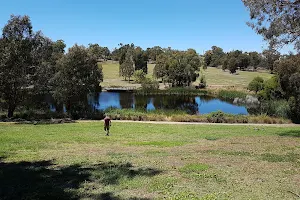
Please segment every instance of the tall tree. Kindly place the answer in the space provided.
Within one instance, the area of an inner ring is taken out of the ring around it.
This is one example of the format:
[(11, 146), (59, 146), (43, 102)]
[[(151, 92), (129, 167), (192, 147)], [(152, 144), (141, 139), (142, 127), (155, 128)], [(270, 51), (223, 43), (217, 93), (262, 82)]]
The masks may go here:
[(249, 53), (250, 61), (250, 66), (251, 66), (256, 70), (259, 65), (261, 61), (261, 55), (257, 52), (251, 52)]
[(238, 68), (238, 60), (234, 57), (229, 57), (228, 62), (228, 68), (231, 74), (232, 72), (232, 74), (235, 73)]
[(242, 55), (241, 53), (237, 59), (238, 59), (238, 66), (240, 69), (241, 70), (245, 70), (248, 66), (249, 68), (250, 62), (250, 58), (248, 54), (246, 53), (242, 53)]
[(130, 82), (130, 78), (133, 76), (135, 70), (134, 67), (133, 55), (134, 53), (132, 49), (131, 48), (127, 50), (125, 57), (125, 59), (120, 66), (119, 71), (119, 75), (125, 78), (126, 81), (127, 77), (129, 82)]
[(154, 76), (158, 78), (163, 78), (167, 82), (171, 83), (173, 87), (174, 86), (187, 86), (191, 83), (196, 80), (199, 75), (199, 71), (201, 64), (200, 57), (195, 50), (191, 49), (185, 52), (175, 51), (168, 51), (161, 55), (157, 59), (157, 63), (154, 69)]
[(151, 48), (147, 48), (146, 53), (148, 58), (152, 61), (156, 61), (158, 56), (162, 54), (163, 53), (163, 49), (159, 46), (155, 46)]
[(248, 22), (248, 25), (254, 29), (257, 33), (263, 36), (265, 40), (269, 42), (271, 47), (281, 46), (289, 44), (293, 44), (295, 49), (300, 53), (300, 1), (298, 0), (242, 0), (245, 6), (249, 9), (250, 13), (251, 22)]
[(222, 64), (225, 53), (224, 53), (222, 48), (216, 46), (212, 46), (211, 50), (209, 50), (205, 53), (204, 57), (205, 65), (208, 66), (213, 67), (217, 67)]
[(267, 68), (269, 69), (271, 73), (273, 73), (274, 67), (275, 62), (280, 59), (280, 54), (277, 50), (270, 48), (268, 49), (263, 51), (263, 54), (266, 60)]
[(25, 94), (26, 90), (30, 84), (31, 80), (30, 79), (30, 67), (32, 63), (32, 56), (31, 58), (33, 34), (31, 22), (29, 16), (16, 16), (12, 15), (10, 19), (3, 29), (0, 48), (0, 96), (4, 99), (8, 106), (8, 117), (12, 117), (15, 109), (22, 100)]
[(135, 70), (143, 70), (143, 72), (147, 74), (148, 69), (147, 66), (147, 62), (148, 58), (146, 54), (146, 52), (144, 52), (142, 48), (138, 47), (136, 47), (135, 50), (134, 60), (135, 66)]
[(275, 71), (277, 72), (279, 79), (279, 81), (281, 88), (285, 94), (286, 99), (289, 99), (289, 103), (291, 110), (292, 114), (292, 118), (295, 122), (300, 123), (300, 54), (296, 55), (292, 55), (282, 59), (276, 62), (275, 67)]
[(100, 82), (104, 80), (103, 79), (102, 68), (98, 67), (96, 58), (89, 54), (88, 50), (83, 46), (74, 45), (74, 46), (70, 48), (67, 54), (63, 56), (59, 63), (59, 71), (53, 80), (53, 83), (55, 87), (54, 94), (55, 99), (66, 104), (68, 111), (72, 111), (77, 102), (78, 98), (87, 99), (87, 94), (92, 93), (98, 91)]
[(129, 50), (131, 53), (133, 57), (134, 48), (134, 44), (132, 43), (133, 44), (129, 44), (123, 45), (121, 42), (119, 45), (120, 47), (117, 52), (118, 53), (118, 57), (119, 63), (121, 66), (122, 64), (126, 59), (126, 55), (128, 52)]

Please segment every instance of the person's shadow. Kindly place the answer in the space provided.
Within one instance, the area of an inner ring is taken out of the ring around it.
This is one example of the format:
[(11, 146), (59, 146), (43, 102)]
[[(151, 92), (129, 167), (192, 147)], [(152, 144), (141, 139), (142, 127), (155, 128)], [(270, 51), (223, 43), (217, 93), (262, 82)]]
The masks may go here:
[[(28, 199), (33, 200), (40, 199), (44, 200), (51, 199), (77, 199), (85, 197), (90, 197), (86, 193), (84, 197), (77, 191), (81, 186), (81, 184), (87, 181), (93, 181), (98, 182), (103, 185), (110, 185), (119, 184), (119, 180), (124, 177), (128, 178), (132, 178), (136, 176), (154, 176), (162, 172), (158, 170), (148, 168), (144, 169), (140, 168), (136, 169), (129, 163), (125, 164), (103, 163), (87, 167), (78, 165), (72, 165), (64, 167), (59, 167), (54, 164), (54, 161), (19, 162), (4, 162), (2, 157), (0, 160), (0, 200), (17, 200)], [(103, 193), (89, 198), (101, 200), (120, 200), (123, 198), (116, 196), (112, 193)], [(130, 198), (134, 200), (143, 199), (137, 197)]]

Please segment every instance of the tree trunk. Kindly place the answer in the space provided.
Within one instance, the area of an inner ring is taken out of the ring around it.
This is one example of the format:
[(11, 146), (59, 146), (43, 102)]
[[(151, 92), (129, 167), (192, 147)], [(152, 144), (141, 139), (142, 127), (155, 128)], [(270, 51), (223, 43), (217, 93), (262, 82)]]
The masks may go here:
[(14, 105), (9, 105), (8, 110), (8, 115), (7, 113), (8, 118), (12, 118), (13, 116), (13, 114), (15, 110), (16, 106)]

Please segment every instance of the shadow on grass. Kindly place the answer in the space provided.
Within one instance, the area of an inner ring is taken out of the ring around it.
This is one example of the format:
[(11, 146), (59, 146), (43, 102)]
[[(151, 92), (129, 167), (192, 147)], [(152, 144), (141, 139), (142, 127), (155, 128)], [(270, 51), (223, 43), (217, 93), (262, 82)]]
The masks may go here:
[(293, 130), (284, 132), (278, 134), (279, 136), (294, 137), (300, 137), (300, 130)]
[[(119, 179), (126, 177), (127, 178), (132, 178), (136, 176), (153, 176), (160, 173), (160, 171), (153, 169), (143, 169), (139, 168), (135, 170), (131, 164), (124, 164), (102, 163), (98, 165), (94, 165), (90, 167), (86, 167), (78, 165), (74, 165), (62, 167), (58, 167), (54, 165), (53, 161), (20, 162), (3, 162), (4, 157), (0, 158), (0, 200), (29, 199), (33, 200), (38, 199), (48, 200), (57, 199), (78, 199), (90, 194), (79, 194), (77, 190), (80, 188), (82, 183), (89, 182), (95, 182), (103, 185), (114, 184), (118, 184)], [(103, 193), (92, 199), (104, 200), (108, 199), (117, 200), (121, 198), (115, 196), (111, 193)], [(131, 198), (134, 199), (141, 199), (139, 198)]]

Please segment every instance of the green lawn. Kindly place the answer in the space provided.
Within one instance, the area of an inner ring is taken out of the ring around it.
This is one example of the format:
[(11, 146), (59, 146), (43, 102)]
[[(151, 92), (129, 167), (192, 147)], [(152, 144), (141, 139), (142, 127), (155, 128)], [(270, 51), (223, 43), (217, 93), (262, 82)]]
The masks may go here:
[(111, 199), (115, 200), (128, 199), (251, 199), (297, 199), (300, 192), (300, 127), (283, 128), (275, 127), (270, 127), (207, 125), (179, 125), (124, 123), (112, 122), (111, 136), (107, 137), (104, 132), (102, 122), (83, 122), (83, 123), (52, 125), (28, 125), (0, 124), (0, 199)]

